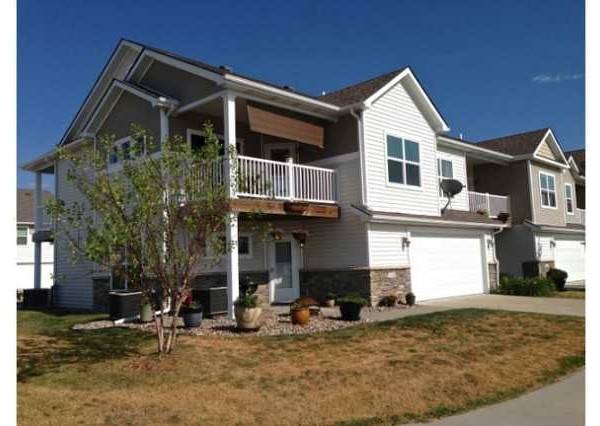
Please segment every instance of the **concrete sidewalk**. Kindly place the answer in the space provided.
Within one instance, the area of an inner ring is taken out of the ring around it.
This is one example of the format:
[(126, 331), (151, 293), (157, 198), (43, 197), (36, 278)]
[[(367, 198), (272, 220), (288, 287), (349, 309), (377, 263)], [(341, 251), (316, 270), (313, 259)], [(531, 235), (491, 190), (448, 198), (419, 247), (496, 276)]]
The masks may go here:
[[(458, 415), (440, 419), (425, 424), (429, 426), (535, 426), (541, 425), (548, 426), (577, 426), (585, 424), (585, 369), (556, 383), (511, 400)], [(411, 426), (416, 426), (424, 424), (414, 424)]]

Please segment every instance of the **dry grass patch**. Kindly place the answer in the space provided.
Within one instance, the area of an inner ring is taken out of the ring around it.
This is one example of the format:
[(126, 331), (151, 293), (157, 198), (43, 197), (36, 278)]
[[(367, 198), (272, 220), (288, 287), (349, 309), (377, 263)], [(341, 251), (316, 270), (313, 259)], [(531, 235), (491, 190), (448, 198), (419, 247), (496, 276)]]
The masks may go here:
[(585, 299), (585, 290), (568, 290), (560, 292), (555, 292), (554, 297), (560, 298), (577, 299)]
[[(584, 319), (580, 318), (481, 310), (457, 310), (353, 327), (316, 335), (236, 338), (216, 337), (182, 337), (176, 354), (162, 359), (152, 355), (152, 341), (125, 330), (136, 350), (122, 351), (116, 356), (67, 363), (52, 367), (18, 384), (18, 420), (23, 424), (52, 423), (59, 419), (66, 424), (200, 424), (207, 425), (238, 424), (330, 424), (352, 421), (346, 424), (375, 424), (419, 420), (450, 414), (501, 400), (538, 387), (581, 366), (584, 361)], [(19, 343), (19, 363), (28, 356), (27, 346), (36, 334)], [(90, 340), (107, 340), (106, 333), (76, 333)], [(64, 340), (73, 345), (68, 336), (74, 332), (65, 332)], [(49, 356), (53, 353), (54, 342), (48, 346)]]

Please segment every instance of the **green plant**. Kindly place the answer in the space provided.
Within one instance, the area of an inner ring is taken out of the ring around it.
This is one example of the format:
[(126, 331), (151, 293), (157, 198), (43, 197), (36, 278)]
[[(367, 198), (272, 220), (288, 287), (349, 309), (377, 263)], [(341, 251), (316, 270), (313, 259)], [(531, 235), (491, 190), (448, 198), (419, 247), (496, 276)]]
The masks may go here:
[(406, 304), (409, 306), (413, 306), (416, 300), (416, 297), (414, 293), (410, 292), (408, 292), (405, 297), (406, 299)]
[(542, 297), (551, 296), (555, 291), (555, 285), (551, 280), (541, 277), (536, 277), (526, 278), (501, 275), (498, 290), (498, 294), (525, 296)]
[(234, 303), (235, 306), (244, 308), (249, 309), (257, 308), (259, 306), (258, 295), (254, 294), (253, 294), (243, 293), (245, 294), (240, 294), (238, 298)]
[(184, 314), (189, 313), (195, 313), (202, 312), (203, 310), (202, 304), (198, 301), (193, 299), (193, 295), (190, 291), (184, 300), (183, 300), (180, 311)]
[(337, 295), (335, 293), (329, 292), (328, 294), (327, 292), (326, 300), (335, 300), (337, 299)]
[(395, 295), (387, 295), (383, 297), (379, 301), (378, 305), (380, 306), (391, 307), (395, 306), (399, 298)]
[(565, 291), (566, 281), (568, 277), (568, 273), (563, 270), (555, 268), (550, 268), (548, 272), (546, 277), (553, 282), (555, 286), (558, 291)]
[(300, 297), (294, 300), (290, 305), (290, 309), (291, 313), (293, 311), (300, 310), (308, 308), (312, 306), (318, 306), (319, 304), (317, 301), (310, 297), (304, 296), (305, 297)]
[(478, 212), (477, 213), (485, 217), (489, 217), (489, 211), (486, 209), (480, 209), (476, 211)]
[(368, 305), (368, 303), (367, 299), (355, 294), (351, 294), (345, 296), (338, 299), (337, 300), (338, 304), (349, 303), (357, 304), (358, 305), (362, 307), (364, 307)]

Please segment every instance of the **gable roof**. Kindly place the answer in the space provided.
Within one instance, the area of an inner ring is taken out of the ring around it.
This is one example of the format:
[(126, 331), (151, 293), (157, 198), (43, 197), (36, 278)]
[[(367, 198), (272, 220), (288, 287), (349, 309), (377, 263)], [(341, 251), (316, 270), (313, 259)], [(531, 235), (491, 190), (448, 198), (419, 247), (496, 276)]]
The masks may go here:
[[(34, 190), (29, 189), (17, 188), (17, 223), (34, 223)], [(44, 202), (48, 199), (53, 199), (53, 194), (48, 191), (42, 191), (42, 198)]]
[(533, 154), (536, 150), (542, 139), (550, 129), (547, 128), (511, 135), (478, 142), (475, 144), (481, 147), (497, 151), (505, 154), (514, 155), (518, 155)]
[(572, 157), (581, 175), (585, 175), (585, 149), (578, 149), (580, 150), (575, 150), (566, 152), (564, 153), (567, 158)]

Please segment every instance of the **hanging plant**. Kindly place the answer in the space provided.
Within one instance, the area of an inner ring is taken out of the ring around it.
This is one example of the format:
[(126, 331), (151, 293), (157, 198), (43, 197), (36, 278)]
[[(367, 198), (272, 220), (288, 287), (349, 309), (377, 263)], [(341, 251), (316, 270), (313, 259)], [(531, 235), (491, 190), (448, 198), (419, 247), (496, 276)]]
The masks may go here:
[(271, 232), (271, 235), (272, 239), (276, 241), (281, 240), (284, 234), (284, 231), (278, 227)]
[(299, 243), (301, 248), (303, 248), (307, 241), (309, 233), (307, 230), (299, 229), (301, 230), (296, 230), (292, 231), (292, 235), (296, 241), (297, 240)]

